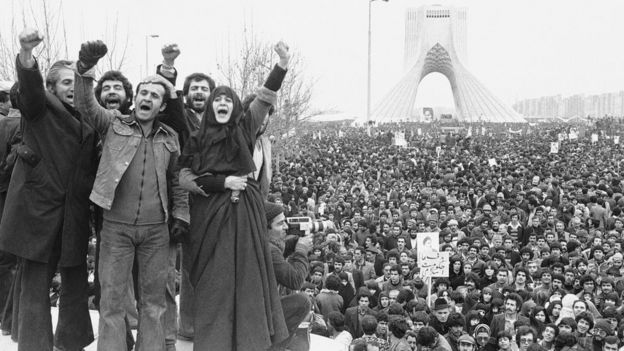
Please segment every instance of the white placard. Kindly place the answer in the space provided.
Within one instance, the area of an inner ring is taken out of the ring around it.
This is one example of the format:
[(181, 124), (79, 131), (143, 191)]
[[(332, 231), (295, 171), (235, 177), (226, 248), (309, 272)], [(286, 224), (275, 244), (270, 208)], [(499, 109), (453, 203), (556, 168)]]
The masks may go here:
[(421, 261), (419, 261), (418, 265), (420, 269), (420, 276), (423, 280), (429, 277), (449, 277), (450, 258), (450, 252), (436, 252), (429, 256), (427, 256)]
[(619, 140), (620, 138), (619, 136), (615, 136), (613, 137), (614, 143), (615, 144), (619, 144)]
[(598, 134), (594, 133), (592, 133), (591, 136), (591, 142), (593, 143), (597, 143), (598, 141)]
[(497, 166), (497, 163), (495, 158), (492, 158), (488, 159), (488, 165), (492, 167), (495, 166)]
[(553, 154), (558, 154), (559, 150), (559, 142), (551, 142), (550, 145), (550, 153)]

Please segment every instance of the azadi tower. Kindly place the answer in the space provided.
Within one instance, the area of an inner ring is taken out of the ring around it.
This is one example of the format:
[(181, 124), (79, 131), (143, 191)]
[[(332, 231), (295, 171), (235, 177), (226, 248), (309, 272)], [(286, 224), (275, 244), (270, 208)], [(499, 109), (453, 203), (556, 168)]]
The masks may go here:
[(467, 61), (467, 45), (466, 34), (467, 12), (465, 8), (444, 7), (436, 5), (409, 9), (406, 14), (405, 63), (406, 73), (374, 109), (371, 118), (378, 121), (403, 120), (421, 120), (420, 114), (415, 109), (416, 94), (420, 83), (424, 77), (433, 72), (439, 72), (448, 78), (453, 92), (455, 107), (455, 118), (461, 121), (476, 122), (482, 121), (497, 122), (526, 122), (522, 116), (494, 96), (464, 65)]

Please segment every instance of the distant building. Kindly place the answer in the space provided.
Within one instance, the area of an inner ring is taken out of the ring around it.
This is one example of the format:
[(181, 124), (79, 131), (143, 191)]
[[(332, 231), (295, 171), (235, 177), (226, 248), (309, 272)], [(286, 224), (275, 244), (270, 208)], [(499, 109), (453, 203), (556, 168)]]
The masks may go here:
[(624, 117), (624, 91), (608, 93), (594, 95), (588, 95), (578, 94), (563, 98), (559, 95), (542, 97), (522, 100), (514, 104), (513, 108), (522, 115), (543, 118), (561, 117), (567, 119), (575, 117), (581, 117), (600, 118), (605, 116)]

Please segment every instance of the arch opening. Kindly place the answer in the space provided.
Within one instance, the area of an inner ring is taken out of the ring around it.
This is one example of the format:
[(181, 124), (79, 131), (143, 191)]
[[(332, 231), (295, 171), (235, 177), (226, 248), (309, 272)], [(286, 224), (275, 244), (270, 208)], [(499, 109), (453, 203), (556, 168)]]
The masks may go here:
[(439, 120), (442, 118), (455, 117), (455, 101), (449, 79), (444, 74), (437, 72), (431, 72), (422, 79), (418, 87), (415, 101), (413, 115), (417, 121), (430, 122), (433, 120)]

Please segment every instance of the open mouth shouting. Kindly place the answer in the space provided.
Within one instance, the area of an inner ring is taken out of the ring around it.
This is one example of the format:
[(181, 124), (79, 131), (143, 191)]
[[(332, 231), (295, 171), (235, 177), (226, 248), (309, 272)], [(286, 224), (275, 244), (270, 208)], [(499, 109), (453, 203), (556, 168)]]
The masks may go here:
[(149, 112), (152, 110), (152, 104), (144, 101), (139, 104), (138, 108), (140, 111), (148, 113)]
[(121, 106), (121, 101), (120, 97), (116, 94), (110, 94), (112, 95), (108, 95), (105, 99), (105, 107), (108, 109), (115, 109), (119, 110)]
[(233, 108), (233, 104), (232, 99), (223, 94), (216, 98), (213, 102), (212, 106), (214, 110), (215, 116), (217, 122), (223, 124), (228, 122), (231, 116)]

